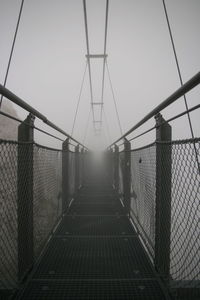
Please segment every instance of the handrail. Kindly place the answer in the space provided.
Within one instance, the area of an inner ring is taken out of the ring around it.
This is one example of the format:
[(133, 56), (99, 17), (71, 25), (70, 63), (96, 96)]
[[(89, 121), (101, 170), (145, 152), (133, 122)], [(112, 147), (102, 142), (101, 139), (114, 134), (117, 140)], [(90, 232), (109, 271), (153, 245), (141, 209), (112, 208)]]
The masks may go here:
[(151, 118), (157, 114), (162, 110), (167, 107), (178, 99), (185, 94), (195, 87), (200, 83), (200, 72), (199, 72), (195, 75), (178, 89), (166, 99), (157, 106), (140, 121), (124, 134), (118, 139), (109, 146), (108, 148), (112, 147), (113, 145), (117, 143), (128, 135), (134, 131), (146, 122)]
[(0, 94), (14, 103), (21, 107), (27, 111), (31, 113), (36, 117), (43, 121), (46, 124), (57, 131), (61, 133), (73, 141), (81, 146), (86, 149), (89, 149), (81, 143), (79, 142), (67, 133), (61, 129), (52, 122), (47, 119), (46, 116), (45, 116), (28, 104), (23, 100), (17, 96), (5, 87), (4, 86), (0, 84)]

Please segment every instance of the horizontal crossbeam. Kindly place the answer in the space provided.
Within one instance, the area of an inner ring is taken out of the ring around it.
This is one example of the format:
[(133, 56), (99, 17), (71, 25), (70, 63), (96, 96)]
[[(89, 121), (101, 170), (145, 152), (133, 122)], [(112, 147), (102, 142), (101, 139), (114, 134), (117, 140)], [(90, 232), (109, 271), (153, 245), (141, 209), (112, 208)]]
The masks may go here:
[(90, 104), (95, 105), (103, 105), (105, 103), (101, 102), (93, 102)]
[(108, 55), (106, 54), (86, 54), (86, 58), (88, 59), (93, 58), (107, 58)]

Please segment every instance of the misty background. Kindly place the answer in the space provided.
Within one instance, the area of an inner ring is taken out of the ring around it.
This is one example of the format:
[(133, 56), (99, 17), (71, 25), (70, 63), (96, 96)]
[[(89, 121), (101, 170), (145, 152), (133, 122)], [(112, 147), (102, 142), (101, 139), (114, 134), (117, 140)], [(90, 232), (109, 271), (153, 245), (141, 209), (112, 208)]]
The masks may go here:
[[(73, 121), (86, 62), (86, 46), (84, 22), (83, 5), (81, 0), (25, 0), (11, 65), (6, 87), (42, 113), (50, 120), (70, 134), (72, 129)], [(180, 85), (163, 7), (162, 0), (110, 0), (109, 9), (107, 45), (108, 63), (120, 117), (123, 133), (129, 129), (157, 105), (177, 89)], [(167, 8), (183, 80), (184, 83), (200, 70), (200, 37), (199, 33), (200, 23), (200, 0), (166, 0)], [(0, 0), (0, 34), (1, 38), (0, 57), (0, 82), (3, 84), (21, 2), (17, 0)], [(107, 72), (105, 82), (104, 107), (108, 125), (103, 117), (103, 131), (100, 137), (94, 135), (91, 115), (85, 143), (90, 147), (99, 146), (104, 147), (119, 137), (120, 133), (108, 78)], [(104, 40), (106, 0), (87, 0), (87, 10), (90, 50), (91, 54), (103, 54)], [(84, 137), (90, 108), (90, 94), (88, 72), (85, 80), (74, 133), (74, 137), (82, 142)], [(100, 101), (102, 77), (103, 60), (91, 60), (94, 101)], [(191, 136), (186, 115), (180, 119), (171, 123), (173, 127), (173, 139), (190, 138)], [(165, 119), (186, 110), (182, 98), (162, 112)], [(51, 146), (60, 147), (61, 143), (40, 133), (35, 133), (36, 142)], [(186, 95), (189, 108), (199, 103), (200, 87), (197, 87)], [(191, 115), (195, 136), (199, 136), (200, 128), (199, 111), (194, 111)], [(155, 132), (133, 142), (135, 147), (155, 140)], [(24, 119), (28, 113), (13, 104), (12, 113), (16, 112), (20, 119)], [(153, 119), (135, 133), (135, 135), (155, 124)], [(36, 125), (46, 130), (46, 126), (37, 120)], [(0, 122), (5, 124), (5, 117), (0, 116)], [(8, 100), (4, 99), (2, 107), (5, 111), (5, 105)], [(48, 129), (52, 134), (54, 130)]]

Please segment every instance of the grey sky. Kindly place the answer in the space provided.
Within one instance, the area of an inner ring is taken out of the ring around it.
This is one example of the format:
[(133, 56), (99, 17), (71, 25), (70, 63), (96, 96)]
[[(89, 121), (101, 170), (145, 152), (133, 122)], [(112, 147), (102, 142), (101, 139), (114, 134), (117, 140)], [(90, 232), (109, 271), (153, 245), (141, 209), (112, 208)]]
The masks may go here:
[[(84, 27), (83, 6), (81, 0), (25, 0), (22, 16), (11, 67), (8, 79), (7, 87), (43, 113), (51, 120), (70, 133), (85, 65), (86, 44)], [(110, 0), (109, 13), (107, 50), (108, 56), (108, 63), (119, 110), (123, 131), (127, 130), (132, 126), (154, 107), (180, 86), (161, 0)], [(184, 82), (200, 70), (200, 38), (199, 34), (200, 22), (200, 0), (166, 0), (169, 15), (180, 65)], [(1, 37), (0, 58), (0, 81), (3, 82), (21, 0), (0, 0), (0, 33)], [(106, 0), (87, 0), (90, 53), (103, 53), (105, 9)], [(90, 107), (89, 79), (87, 74), (85, 82), (77, 121), (74, 134), (76, 138), (82, 141)], [(104, 103), (112, 140), (116, 139), (120, 134), (111, 93), (106, 74)], [(102, 61), (92, 62), (92, 69), (95, 99), (100, 98), (102, 70)], [(174, 138), (190, 137), (187, 119), (183, 119), (173, 123)], [(163, 112), (164, 118), (184, 110), (183, 100), (179, 100), (179, 102)], [(199, 103), (199, 97), (200, 87), (188, 94), (188, 103), (190, 107)], [(196, 137), (200, 133), (199, 111), (192, 114), (192, 118)], [(92, 144), (97, 142), (92, 133), (91, 119), (86, 143)], [(24, 119), (25, 113), (18, 109), (19, 116)], [(106, 142), (104, 135), (98, 142)], [(39, 141), (45, 139), (38, 136)], [(52, 140), (46, 142), (55, 144)], [(146, 140), (151, 140), (154, 136)]]

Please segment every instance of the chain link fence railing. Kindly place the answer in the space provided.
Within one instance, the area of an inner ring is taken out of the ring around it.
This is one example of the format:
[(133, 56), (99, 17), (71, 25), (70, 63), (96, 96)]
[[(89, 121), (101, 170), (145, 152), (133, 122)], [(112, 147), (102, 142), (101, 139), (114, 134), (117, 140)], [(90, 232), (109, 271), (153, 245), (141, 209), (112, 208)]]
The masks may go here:
[(8, 289), (15, 288), (17, 284), (18, 257), (17, 244), (17, 179), (17, 165), (18, 147), (18, 143), (14, 142), (8, 142), (0, 140), (0, 289)]
[[(198, 160), (200, 161), (200, 139), (195, 139), (191, 140), (184, 140), (168, 142), (157, 142), (142, 148), (131, 151), (131, 196), (130, 215), (146, 247), (148, 253), (152, 261), (155, 262), (156, 208), (156, 188), (160, 188), (156, 186), (156, 165), (158, 162), (156, 159), (156, 147), (159, 147), (161, 155), (161, 164), (162, 174), (165, 174), (166, 163), (171, 165), (171, 177), (170, 181), (171, 189), (170, 195), (171, 199), (170, 233), (170, 278), (168, 278), (171, 288), (185, 288), (200, 287), (200, 178)], [(119, 157), (120, 162), (119, 167), (119, 193), (123, 193), (123, 158), (124, 152), (122, 151)], [(164, 202), (168, 200), (164, 198), (169, 196), (168, 192), (164, 190), (162, 197)], [(166, 211), (160, 211), (161, 219), (165, 217)], [(165, 161), (168, 156), (169, 162)], [(168, 185), (166, 180), (166, 190)]]
[(75, 191), (75, 154), (76, 156), (75, 152), (69, 151), (69, 174), (68, 172), (69, 176), (69, 201), (73, 198)]
[(154, 258), (155, 240), (155, 206), (156, 184), (156, 148), (155, 144), (151, 144), (151, 145), (138, 149), (131, 151), (131, 203), (130, 212), (131, 216), (134, 221), (143, 239), (151, 257)]
[[(13, 141), (0, 140), (0, 235), (0, 295), (2, 290), (11, 290), (17, 288), (20, 280), (20, 265), (23, 270), (23, 264), (27, 264), (32, 262), (30, 258), (33, 257), (33, 263), (39, 257), (44, 246), (62, 215), (62, 151), (42, 146), (34, 143), (12, 142)], [(70, 189), (68, 197), (72, 198), (75, 192), (75, 153), (69, 150), (69, 183)]]
[[(172, 142), (172, 168), (171, 191), (172, 198), (171, 207), (171, 236), (170, 259), (170, 272), (172, 279), (172, 287), (192, 287), (196, 286), (200, 287), (200, 179), (199, 168), (196, 154), (198, 155), (198, 159), (200, 162), (200, 139), (196, 139), (194, 140), (176, 141)], [(161, 146), (164, 148), (162, 152), (165, 156), (166, 143)], [(195, 150), (196, 147), (197, 153)]]
[(34, 253), (36, 257), (41, 251), (48, 237), (62, 213), (62, 151), (57, 150), (43, 147), (36, 145), (34, 147), (33, 188), (34, 210)]
[(80, 155), (80, 162), (79, 171), (80, 177), (79, 186), (83, 186), (84, 184), (85, 169), (86, 165), (86, 158), (87, 156), (85, 151), (81, 151), (79, 155)]

